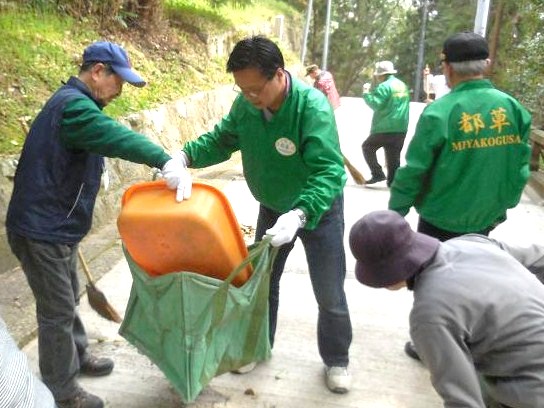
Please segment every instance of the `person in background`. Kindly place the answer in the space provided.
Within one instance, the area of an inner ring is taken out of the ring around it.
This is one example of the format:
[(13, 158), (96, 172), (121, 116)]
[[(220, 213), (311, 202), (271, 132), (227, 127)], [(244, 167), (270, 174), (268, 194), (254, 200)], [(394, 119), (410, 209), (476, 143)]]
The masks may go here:
[[(443, 45), (443, 72), (452, 91), (425, 108), (417, 124), (414, 136), (408, 147), (405, 166), (399, 169), (392, 187), (388, 207), (405, 216), (413, 205), (419, 214), (418, 231), (437, 238), (442, 241), (468, 233), (488, 235), (493, 228), (506, 219), (506, 211), (518, 204), (529, 174), (530, 147), (528, 143), (531, 125), (531, 117), (527, 110), (514, 98), (494, 88), (491, 82), (483, 77), (489, 62), (488, 44), (484, 38), (472, 32), (464, 32), (451, 35)], [(409, 341), (406, 346), (406, 351), (409, 356), (417, 358), (417, 352)]]
[[(371, 91), (371, 84), (366, 82), (363, 86), (363, 98), (367, 105), (374, 111), (371, 124), (370, 134), (362, 145), (363, 154), (372, 176), (365, 184), (369, 185), (386, 180), (388, 188), (392, 183), (397, 169), (400, 165), (400, 156), (408, 129), (410, 94), (407, 85), (395, 76), (396, 71), (392, 62), (388, 61), (379, 61), (375, 66), (374, 76), (378, 85)], [(385, 175), (376, 157), (376, 153), (379, 148), (384, 148), (387, 170), (387, 178)]]
[(434, 95), (434, 99), (432, 100), (437, 100), (445, 95), (451, 91), (447, 83), (445, 75), (441, 73), (436, 73), (438, 74), (433, 75), (430, 83), (430, 87)]
[[(306, 68), (307, 76), (309, 75), (314, 81), (314, 87), (322, 91), (329, 101), (334, 111), (337, 125), (342, 122), (339, 120), (340, 104), (340, 97), (336, 88), (333, 76), (330, 72), (319, 69), (317, 65), (313, 64)], [(342, 154), (343, 161), (354, 181), (358, 184), (364, 184), (365, 182), (363, 175), (356, 169), (346, 157)]]
[(513, 246), (476, 234), (465, 235), (443, 242), (433, 237), (413, 231), (405, 219), (395, 211), (385, 210), (372, 212), (364, 216), (352, 226), (349, 237), (350, 248), (356, 260), (355, 273), (360, 282), (370, 287), (397, 290), (405, 287), (413, 291), (414, 301), (410, 316), (410, 333), (422, 361), (429, 369), (433, 386), (442, 399), (446, 408), (461, 407), (481, 408), (490, 407), (544, 407), (544, 274), (544, 245)]
[(450, 92), (445, 75), (441, 72), (441, 68), (437, 69), (434, 74), (431, 73), (429, 68), (427, 65), (423, 72), (426, 91), (428, 93), (427, 98), (425, 102), (428, 104), (440, 98), (446, 94)]
[[(294, 78), (284, 67), (283, 55), (275, 43), (263, 36), (254, 36), (243, 39), (236, 44), (227, 61), (227, 72), (232, 73), (238, 95), (229, 112), (213, 130), (184, 145), (182, 155), (188, 167), (201, 168), (228, 160), (234, 152), (241, 151), (244, 176), (253, 195), (260, 204), (255, 240), (259, 242), (265, 234), (273, 236), (272, 245), (280, 248), (271, 273), (269, 300), (270, 326), (270, 343), (274, 345), (279, 297), (279, 287), (286, 260), (298, 236), (302, 240), (306, 253), (311, 281), (319, 308), (317, 334), (319, 351), (325, 365), (325, 383), (332, 392), (344, 393), (349, 390), (351, 378), (348, 369), (352, 328), (344, 288), (346, 265), (343, 237), (344, 229), (343, 190), (346, 180), (333, 111), (330, 104), (321, 92)], [(251, 370), (253, 364), (242, 371)]]
[(328, 71), (320, 69), (318, 65), (312, 64), (306, 68), (306, 76), (309, 76), (314, 82), (314, 87), (318, 89), (324, 93), (327, 97), (334, 111), (340, 106), (340, 97), (336, 87), (333, 75)]
[(453, 35), (445, 41), (443, 49), (443, 70), (452, 91), (425, 108), (417, 124), (415, 134), (408, 148), (405, 166), (399, 169), (391, 190), (389, 208), (405, 216), (413, 205), (419, 214), (418, 231), (444, 240), (467, 233), (476, 233), (487, 235), (498, 224), (506, 220), (506, 210), (517, 205), (529, 175), (530, 147), (528, 143), (531, 121), (531, 116), (523, 106), (512, 97), (494, 88), (489, 80), (484, 79), (483, 74), (489, 63), (488, 45), (484, 38), (475, 33), (465, 32)]
[(17, 346), (10, 334), (3, 319), (0, 316), (0, 407), (49, 408), (56, 408), (55, 403), (52, 395), (48, 388), (34, 375), (28, 363), (27, 356)]
[[(34, 120), (24, 144), (17, 168), (6, 220), (8, 243), (20, 263), (35, 297), (38, 326), (39, 364), (43, 381), (51, 391), (58, 407), (95, 408), (103, 407), (103, 401), (98, 397), (83, 390), (76, 381), (78, 374), (101, 376), (111, 374), (114, 364), (110, 358), (99, 358), (89, 353), (87, 335), (76, 308), (79, 302), (79, 284), (77, 274), (77, 246), (90, 229), (94, 205), (99, 188), (104, 161), (103, 156), (116, 157), (160, 168), (170, 188), (177, 188), (181, 178), (186, 176), (181, 160), (172, 158), (160, 147), (141, 134), (132, 131), (103, 113), (102, 109), (121, 94), (124, 82), (140, 87), (145, 85), (144, 80), (132, 69), (126, 52), (119, 45), (108, 42), (95, 42), (84, 50), (83, 63), (77, 77), (73, 76), (54, 93)], [(177, 195), (183, 195), (184, 191), (178, 189)]]

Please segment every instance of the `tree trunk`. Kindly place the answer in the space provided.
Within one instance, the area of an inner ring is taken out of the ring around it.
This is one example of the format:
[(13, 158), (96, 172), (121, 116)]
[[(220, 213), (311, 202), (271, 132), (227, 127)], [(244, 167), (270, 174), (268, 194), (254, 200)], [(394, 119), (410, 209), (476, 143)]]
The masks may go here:
[(488, 75), (493, 76), (495, 72), (495, 68), (497, 56), (497, 52), (499, 47), (499, 42), (504, 12), (505, 6), (505, 0), (499, 0), (494, 10), (493, 15), (493, 23), (492, 28), (490, 33), (489, 44), (490, 57), (491, 62), (488, 71)]
[(162, 17), (162, 4), (161, 0), (129, 0), (125, 6), (126, 10), (137, 15), (138, 19), (137, 24), (145, 30), (150, 30), (157, 27), (161, 21)]

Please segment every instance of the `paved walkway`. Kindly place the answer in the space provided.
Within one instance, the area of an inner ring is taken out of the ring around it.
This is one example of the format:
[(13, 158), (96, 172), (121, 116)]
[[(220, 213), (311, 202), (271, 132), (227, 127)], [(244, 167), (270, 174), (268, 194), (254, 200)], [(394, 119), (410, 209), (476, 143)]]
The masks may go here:
[[(282, 282), (277, 338), (272, 359), (246, 375), (225, 374), (215, 378), (190, 407), (267, 408), (343, 407), (358, 408), (438, 408), (442, 405), (430, 384), (427, 372), (422, 365), (406, 357), (403, 352), (403, 346), (408, 337), (408, 315), (411, 305), (411, 293), (407, 291), (392, 292), (367, 288), (359, 284), (354, 277), (354, 260), (348, 250), (348, 274), (345, 285), (353, 324), (353, 338), (350, 369), (353, 375), (353, 387), (347, 395), (333, 395), (324, 386), (323, 367), (318, 354), (315, 336), (317, 309), (306, 270), (304, 253), (299, 243), (289, 258)], [(115, 371), (108, 377), (96, 379), (81, 378), (83, 386), (106, 400), (109, 407), (162, 407), (166, 408), (183, 406), (179, 396), (159, 369), (116, 333), (119, 326), (98, 317), (84, 301), (81, 307), (81, 313), (93, 343), (91, 348), (98, 353), (112, 357), (116, 363)], [(496, 238), (520, 241), (542, 240), (544, 233), (544, 209), (525, 195), (517, 208), (509, 212), (509, 219), (491, 234)], [(350, 179), (345, 190), (345, 210), (347, 233), (354, 222), (369, 211), (386, 208), (389, 193), (384, 184), (369, 188), (357, 186)], [(230, 170), (216, 173), (223, 190), (231, 202), (241, 225), (255, 225), (257, 206), (247, 189), (237, 163)], [(125, 261), (119, 255), (119, 261), (97, 284), (118, 311), (124, 312), (130, 289), (131, 277)], [(363, 165), (360, 142), (369, 122), (360, 119), (361, 123), (340, 126), (344, 154), (368, 176), (368, 170)], [(341, 115), (365, 108), (357, 98), (344, 98), (345, 111)], [(37, 344), (35, 339), (24, 348), (36, 368)], [(413, 224), (417, 218), (412, 211), (407, 218)], [(347, 121), (364, 115), (350, 114)]]

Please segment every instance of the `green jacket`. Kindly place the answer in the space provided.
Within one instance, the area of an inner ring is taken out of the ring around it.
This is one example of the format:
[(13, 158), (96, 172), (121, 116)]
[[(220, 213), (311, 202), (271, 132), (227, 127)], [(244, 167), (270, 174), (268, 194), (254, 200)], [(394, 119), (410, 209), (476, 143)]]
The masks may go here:
[(322, 216), (331, 206), (334, 200), (342, 193), (346, 180), (334, 114), (328, 101), (322, 92), (295, 79), (291, 79), (291, 88), (280, 108), (269, 121), (265, 119), (261, 110), (254, 108), (241, 94), (234, 102), (230, 111), (213, 130), (184, 145), (183, 150), (191, 159), (191, 167), (200, 168), (212, 165), (229, 159), (233, 152), (240, 150), (245, 178), (254, 197), (264, 206), (280, 213), (284, 213), (294, 208), (301, 208), (307, 215), (306, 229), (314, 229)]
[(517, 205), (530, 173), (529, 169), (530, 147), (528, 143), (531, 121), (531, 117), (527, 110), (512, 97), (494, 88), (490, 81), (482, 79), (460, 83), (449, 93), (425, 108), (418, 122), (414, 136), (407, 150), (405, 166), (397, 170), (391, 189), (389, 208), (405, 215), (413, 205), (421, 217), (435, 226), (452, 232), (465, 233), (483, 230), (505, 220), (507, 209)]
[(136, 163), (146, 164), (151, 167), (161, 168), (171, 158), (160, 145), (154, 143), (144, 135), (130, 129), (103, 113), (91, 99), (85, 98), (79, 98), (68, 103), (64, 109), (62, 123), (59, 134), (61, 143), (68, 149), (80, 149), (108, 157), (124, 159)]
[(363, 94), (363, 98), (369, 107), (374, 111), (370, 131), (371, 134), (380, 133), (399, 133), (406, 132), (408, 128), (410, 95), (407, 86), (400, 80), (393, 75), (389, 75), (387, 79), (376, 87), (372, 92)]

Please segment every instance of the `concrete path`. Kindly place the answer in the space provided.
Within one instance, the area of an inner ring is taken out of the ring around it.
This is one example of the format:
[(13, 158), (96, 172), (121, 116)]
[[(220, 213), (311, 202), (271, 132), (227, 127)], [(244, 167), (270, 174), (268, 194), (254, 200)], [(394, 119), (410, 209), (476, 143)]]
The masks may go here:
[[(114, 358), (116, 366), (112, 375), (100, 379), (81, 378), (82, 386), (106, 400), (109, 407), (217, 407), (298, 408), (313, 407), (342, 408), (431, 408), (443, 406), (430, 384), (428, 373), (422, 365), (406, 357), (403, 352), (403, 346), (408, 337), (408, 316), (412, 300), (411, 292), (406, 291), (392, 292), (367, 288), (359, 284), (354, 277), (354, 262), (347, 245), (347, 238), (350, 226), (366, 212), (386, 208), (389, 193), (384, 184), (369, 188), (358, 186), (350, 179), (345, 190), (346, 245), (348, 260), (348, 274), (345, 284), (353, 327), (350, 370), (353, 376), (353, 387), (347, 395), (336, 395), (329, 392), (324, 385), (323, 368), (316, 346), (316, 325), (317, 309), (306, 268), (304, 252), (298, 242), (288, 261), (282, 281), (278, 329), (272, 359), (245, 375), (224, 374), (215, 378), (193, 404), (185, 405), (159, 369), (117, 334), (118, 326), (97, 316), (83, 298), (81, 313), (91, 339), (93, 352)], [(509, 212), (509, 220), (494, 231), (492, 236), (502, 239), (525, 241), (543, 240), (544, 234), (544, 209), (531, 200), (529, 191), (518, 207)], [(353, 163), (369, 176), (363, 162), (360, 146), (364, 135), (368, 134), (368, 112), (359, 98), (344, 98), (344, 109), (339, 115), (343, 151)], [(220, 172), (222, 189), (230, 200), (240, 224), (254, 226), (257, 212), (257, 204), (251, 196), (242, 177), (239, 163), (235, 162), (227, 172)], [(126, 263), (120, 254), (118, 262), (97, 284), (118, 311), (124, 312), (130, 289), (131, 277)], [(35, 339), (24, 348), (36, 370), (37, 364), (37, 344)], [(415, 226), (416, 214), (412, 211), (407, 218)]]

